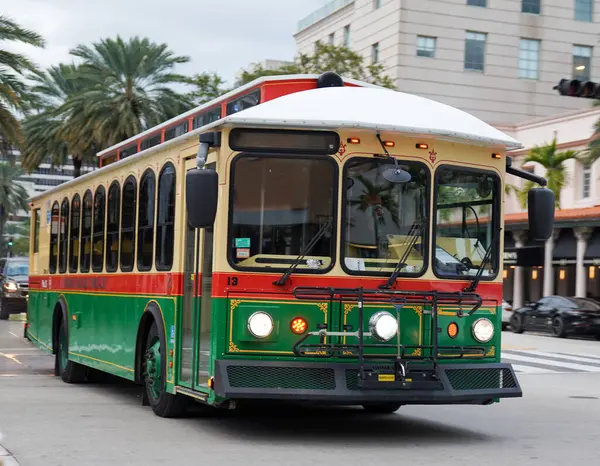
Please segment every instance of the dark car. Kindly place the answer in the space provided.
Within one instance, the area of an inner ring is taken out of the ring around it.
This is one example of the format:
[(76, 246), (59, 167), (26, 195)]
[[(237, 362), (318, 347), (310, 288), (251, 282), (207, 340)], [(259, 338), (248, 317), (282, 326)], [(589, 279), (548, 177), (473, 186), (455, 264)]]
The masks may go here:
[(551, 332), (554, 336), (563, 338), (570, 334), (592, 335), (600, 340), (600, 303), (590, 298), (583, 298), (556, 296), (548, 296), (514, 311), (509, 323), (513, 332), (520, 333), (526, 330)]
[(0, 264), (0, 320), (7, 320), (11, 314), (26, 312), (27, 308), (29, 273), (29, 262), (27, 258), (16, 257), (3, 260)]

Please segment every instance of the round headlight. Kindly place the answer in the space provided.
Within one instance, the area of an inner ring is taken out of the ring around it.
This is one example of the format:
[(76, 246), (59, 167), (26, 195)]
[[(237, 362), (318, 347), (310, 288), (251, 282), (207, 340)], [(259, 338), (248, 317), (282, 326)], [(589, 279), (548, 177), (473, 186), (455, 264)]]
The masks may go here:
[(8, 281), (10, 282), (5, 283), (4, 286), (8, 292), (13, 292), (17, 291), (17, 287), (16, 283), (12, 282)]
[(248, 329), (251, 334), (257, 338), (264, 338), (270, 335), (273, 329), (273, 321), (270, 315), (262, 311), (258, 311), (251, 315), (248, 320)]
[(473, 335), (475, 339), (482, 343), (486, 343), (490, 341), (494, 334), (494, 327), (492, 323), (489, 319), (485, 318), (481, 318), (474, 322), (473, 327)]
[(396, 319), (389, 313), (384, 311), (374, 313), (369, 322), (369, 328), (372, 335), (377, 339), (383, 341), (387, 341), (394, 337), (396, 334), (398, 326)]

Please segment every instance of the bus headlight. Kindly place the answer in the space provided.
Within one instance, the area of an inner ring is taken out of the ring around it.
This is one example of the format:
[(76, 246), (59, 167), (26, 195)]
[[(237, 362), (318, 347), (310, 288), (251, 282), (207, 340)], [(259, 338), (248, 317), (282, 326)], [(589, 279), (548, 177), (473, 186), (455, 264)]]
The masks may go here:
[(265, 338), (270, 335), (272, 331), (274, 326), (273, 321), (270, 315), (262, 311), (258, 311), (251, 315), (248, 320), (248, 330), (254, 337), (259, 338)]
[(377, 339), (383, 341), (388, 341), (396, 335), (398, 325), (396, 320), (389, 312), (381, 311), (372, 315), (369, 322), (369, 329), (372, 335)]
[(489, 342), (492, 338), (494, 334), (494, 328), (493, 324), (489, 319), (485, 318), (480, 318), (474, 322), (472, 329), (474, 338), (481, 343), (485, 343)]

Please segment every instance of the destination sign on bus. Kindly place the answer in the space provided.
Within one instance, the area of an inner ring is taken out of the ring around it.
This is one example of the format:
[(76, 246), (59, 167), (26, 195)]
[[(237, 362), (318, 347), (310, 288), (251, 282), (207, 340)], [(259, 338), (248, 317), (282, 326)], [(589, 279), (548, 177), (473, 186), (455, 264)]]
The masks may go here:
[(335, 132), (321, 131), (279, 130), (269, 130), (240, 128), (232, 130), (229, 137), (229, 144), (232, 149), (239, 151), (262, 152), (289, 152), (317, 154), (334, 154), (338, 151), (340, 143), (339, 135)]

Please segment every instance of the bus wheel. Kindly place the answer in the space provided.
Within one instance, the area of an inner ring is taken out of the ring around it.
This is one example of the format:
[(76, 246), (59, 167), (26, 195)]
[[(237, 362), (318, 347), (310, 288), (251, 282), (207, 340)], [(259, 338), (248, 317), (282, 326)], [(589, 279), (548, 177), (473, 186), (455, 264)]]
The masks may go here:
[(66, 325), (68, 325), (64, 319), (59, 324), (56, 356), (55, 360), (56, 374), (60, 376), (65, 383), (79, 383), (84, 381), (85, 377), (85, 367), (68, 359), (68, 341)]
[(377, 403), (363, 404), (363, 408), (369, 412), (373, 413), (382, 414), (391, 414), (397, 411), (402, 405), (398, 403), (394, 403), (390, 402), (386, 403)]
[(145, 347), (142, 364), (144, 388), (147, 399), (155, 414), (161, 417), (178, 417), (184, 413), (187, 403), (187, 399), (180, 395), (173, 395), (165, 391), (166, 375), (166, 361), (164, 361), (165, 350), (163, 342), (159, 335), (157, 325), (153, 322), (146, 338)]

